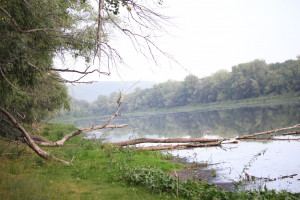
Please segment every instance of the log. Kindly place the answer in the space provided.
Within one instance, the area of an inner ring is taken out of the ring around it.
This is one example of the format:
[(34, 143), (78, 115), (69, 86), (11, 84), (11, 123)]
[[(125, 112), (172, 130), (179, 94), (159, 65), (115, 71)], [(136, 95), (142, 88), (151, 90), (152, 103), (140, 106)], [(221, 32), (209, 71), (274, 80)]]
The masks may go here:
[(287, 127), (274, 130), (273, 130), (262, 132), (251, 134), (238, 137), (235, 139), (246, 139), (252, 137), (263, 135), (269, 134), (281, 131), (287, 130), (300, 128), (300, 124), (297, 124), (291, 127)]
[(281, 135), (295, 135), (300, 134), (300, 132), (298, 131), (294, 132), (290, 132), (284, 133)]
[(209, 147), (220, 146), (221, 144), (221, 142), (208, 142), (206, 143), (191, 143), (187, 144), (169, 145), (161, 145), (157, 146), (141, 147), (135, 147), (136, 150), (148, 150), (152, 151), (161, 150), (167, 150), (184, 149), (192, 148)]
[(251, 140), (256, 141), (300, 141), (300, 138), (290, 138), (292, 139), (286, 138), (243, 138), (238, 140), (245, 140), (250, 141), (248, 140), (253, 141)]
[(238, 141), (234, 141), (223, 143), (221, 142), (224, 140), (221, 140), (219, 141), (212, 142), (198, 143), (181, 144), (175, 145), (161, 145), (157, 146), (139, 147), (135, 147), (136, 150), (148, 150), (152, 151), (159, 150), (168, 150), (183, 149), (194, 148), (198, 148), (211, 147), (220, 146), (223, 144), (233, 144), (238, 143)]
[[(61, 146), (68, 140), (74, 136), (78, 135), (82, 133), (94, 130), (102, 129), (115, 128), (122, 128), (128, 126), (128, 124), (122, 124), (118, 125), (106, 125), (96, 126), (89, 128), (83, 129), (81, 130), (79, 129), (70, 133), (66, 135), (61, 139), (57, 141), (53, 142), (54, 141), (42, 141), (41, 138), (43, 137), (39, 136), (39, 140), (34, 140), (36, 144), (41, 145), (39, 146), (57, 147)], [(45, 138), (44, 140), (46, 140)]]
[(222, 139), (216, 139), (198, 138), (178, 138), (162, 139), (144, 138), (137, 138), (139, 139), (129, 140), (120, 142), (110, 143), (119, 146), (125, 146), (138, 144), (143, 143), (197, 143), (203, 143), (216, 142), (220, 142), (224, 140)]
[(0, 107), (0, 112), (4, 114), (21, 133), (22, 136), (29, 147), (41, 157), (45, 159), (51, 158), (56, 161), (61, 162), (68, 165), (72, 164), (72, 158), (71, 162), (70, 162), (60, 159), (41, 149), (38, 145), (45, 146), (61, 146), (68, 140), (72, 137), (76, 135), (78, 135), (84, 132), (100, 129), (109, 128), (120, 128), (128, 126), (126, 125), (128, 124), (114, 125), (109, 125), (112, 120), (117, 116), (121, 107), (122, 102), (121, 97), (121, 92), (119, 98), (117, 102), (118, 103), (118, 107), (115, 113), (111, 117), (111, 118), (107, 120), (105, 124), (99, 126), (95, 126), (81, 130), (79, 129), (68, 134), (64, 136), (61, 140), (54, 142), (47, 140), (44, 138), (40, 136), (36, 137), (37, 136), (32, 136), (24, 129), (22, 125), (18, 123), (10, 113), (4, 109), (5, 108)]
[(0, 112), (1, 112), (9, 118), (9, 119), (21, 133), (25, 140), (25, 141), (29, 147), (41, 157), (45, 159), (49, 158), (50, 157), (55, 160), (63, 163), (69, 165), (70, 163), (64, 160), (58, 158), (41, 149), (34, 141), (23, 127), (16, 121), (12, 115), (3, 108), (0, 107)]

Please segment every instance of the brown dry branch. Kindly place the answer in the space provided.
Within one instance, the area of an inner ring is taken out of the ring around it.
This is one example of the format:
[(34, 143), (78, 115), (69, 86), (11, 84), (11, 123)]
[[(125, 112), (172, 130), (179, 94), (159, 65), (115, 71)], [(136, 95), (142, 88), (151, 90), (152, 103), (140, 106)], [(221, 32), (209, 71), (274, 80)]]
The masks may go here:
[(211, 147), (220, 146), (221, 144), (221, 142), (208, 142), (206, 143), (190, 143), (186, 144), (170, 145), (161, 145), (157, 146), (141, 147), (135, 147), (136, 150), (149, 150), (153, 151), (160, 150), (168, 150), (181, 149), (196, 148)]
[(111, 143), (118, 146), (125, 146), (138, 144), (145, 143), (190, 143), (204, 143), (215, 142), (219, 142), (223, 140), (221, 139), (216, 139), (198, 138), (178, 138), (162, 139), (144, 138), (140, 138), (132, 140), (131, 140), (119, 142)]
[(110, 119), (108, 119), (106, 123), (102, 125), (98, 126), (94, 126), (89, 128), (83, 129), (79, 129), (68, 134), (64, 136), (61, 140), (54, 142), (47, 140), (44, 138), (40, 136), (31, 136), (14, 118), (9, 112), (4, 109), (4, 108), (0, 107), (0, 112), (4, 114), (13, 124), (21, 133), (21, 134), (25, 141), (28, 146), (40, 156), (45, 159), (51, 158), (55, 160), (63, 163), (69, 165), (72, 163), (58, 158), (41, 149), (38, 145), (43, 146), (61, 146), (68, 140), (74, 136), (81, 134), (81, 133), (99, 129), (110, 128), (120, 128), (128, 126), (126, 125), (128, 124), (113, 125), (109, 125), (110, 123), (118, 114), (122, 104), (122, 98), (121, 93), (118, 100), (118, 107), (114, 115), (112, 115)]
[(251, 138), (257, 136), (266, 135), (268, 134), (272, 136), (272, 133), (274, 133), (287, 130), (294, 129), (298, 129), (300, 128), (300, 124), (296, 124), (296, 125), (289, 127), (282, 128), (268, 131), (256, 133), (242, 136), (235, 138), (238, 139), (246, 139)]
[(248, 140), (252, 141), (250, 140), (257, 141), (300, 141), (300, 138), (243, 138), (238, 140), (246, 140), (250, 141)]
[(0, 112), (1, 112), (6, 116), (9, 118), (9, 119), (21, 133), (24, 138), (24, 139), (28, 146), (40, 156), (45, 159), (47, 159), (50, 157), (55, 160), (63, 163), (69, 165), (70, 163), (66, 161), (55, 157), (56, 156), (51, 155), (47, 152), (41, 149), (34, 141), (27, 132), (14, 118), (11, 114), (1, 107), (0, 108)]
[(295, 135), (300, 134), (300, 131), (295, 131), (297, 132), (290, 132), (284, 133), (281, 135)]
[[(223, 143), (222, 142), (227, 139), (219, 139), (214, 141), (214, 139), (208, 139), (206, 140), (208, 141), (196, 142), (191, 142), (186, 144), (168, 145), (149, 146), (147, 147), (133, 147), (137, 150), (149, 150), (153, 151), (160, 150), (170, 150), (181, 149), (196, 148), (215, 147), (221, 147), (222, 144), (233, 144), (238, 143), (238, 141), (234, 141)], [(193, 138), (199, 141), (201, 141), (201, 138)], [(184, 139), (182, 138), (176, 138), (179, 139)], [(210, 141), (207, 140), (212, 140)]]
[(78, 135), (82, 133), (91, 131), (96, 130), (102, 129), (117, 128), (122, 128), (128, 126), (128, 124), (113, 125), (109, 125), (113, 119), (117, 116), (118, 116), (119, 110), (121, 109), (122, 101), (122, 97), (121, 92), (118, 100), (118, 102), (117, 100), (118, 106), (116, 112), (112, 115), (110, 119), (108, 119), (106, 123), (102, 125), (97, 126), (93, 126), (89, 128), (81, 129), (79, 129), (70, 133), (66, 135), (61, 139), (55, 142), (51, 141), (44, 141), (40, 140), (43, 137), (39, 136), (39, 140), (34, 140), (36, 141), (34, 142), (41, 146), (61, 146), (68, 140), (74, 136)]

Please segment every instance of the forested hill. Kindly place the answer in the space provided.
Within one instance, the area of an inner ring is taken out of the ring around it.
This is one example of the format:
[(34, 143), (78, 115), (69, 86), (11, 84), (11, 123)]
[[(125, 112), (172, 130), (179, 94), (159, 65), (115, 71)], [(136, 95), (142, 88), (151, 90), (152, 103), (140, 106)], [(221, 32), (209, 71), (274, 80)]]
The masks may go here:
[[(300, 57), (296, 60), (289, 60), (282, 63), (267, 64), (262, 60), (255, 60), (251, 62), (237, 65), (232, 67), (232, 72), (221, 70), (208, 77), (200, 79), (193, 75), (187, 76), (184, 81), (170, 81), (154, 85), (152, 88), (144, 89), (136, 88), (134, 92), (128, 95), (122, 107), (122, 112), (131, 112), (150, 109), (157, 109), (168, 108), (214, 102), (218, 102), (230, 100), (238, 100), (270, 95), (279, 95), (291, 93), (300, 97)], [(116, 107), (117, 93), (113, 93), (108, 96), (102, 95), (98, 96), (97, 100), (91, 103), (81, 100), (72, 99), (71, 112), (63, 111), (59, 112), (57, 117), (80, 117), (106, 115), (114, 112)]]
[(107, 96), (114, 92), (123, 91), (127, 93), (130, 93), (134, 91), (134, 89), (138, 87), (142, 89), (151, 88), (155, 83), (156, 82), (142, 81), (117, 81), (115, 82), (111, 81), (107, 81), (105, 82), (96, 82), (89, 84), (87, 84), (67, 85), (70, 96), (76, 99), (80, 99), (85, 100), (90, 102), (93, 101), (97, 100), (98, 96), (101, 95), (107, 95)]

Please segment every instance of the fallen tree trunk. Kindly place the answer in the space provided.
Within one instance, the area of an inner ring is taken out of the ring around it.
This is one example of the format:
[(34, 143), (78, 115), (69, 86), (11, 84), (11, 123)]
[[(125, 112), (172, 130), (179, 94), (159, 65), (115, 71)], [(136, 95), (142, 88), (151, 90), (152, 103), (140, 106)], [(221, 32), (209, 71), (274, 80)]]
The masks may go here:
[(300, 134), (299, 130), (297, 133), (297, 131), (295, 132), (289, 132), (281, 134), (283, 135), (295, 135)]
[(198, 138), (178, 138), (162, 139), (144, 138), (137, 138), (139, 139), (129, 140), (120, 142), (110, 143), (119, 146), (125, 146), (138, 144), (143, 143), (190, 143), (203, 143), (216, 142), (220, 142), (224, 140), (222, 139), (216, 139)]
[(114, 125), (109, 125), (112, 120), (117, 116), (122, 104), (121, 97), (121, 93), (120, 96), (117, 102), (118, 103), (118, 107), (116, 111), (106, 123), (102, 125), (98, 126), (94, 126), (89, 128), (83, 129), (79, 129), (68, 134), (64, 136), (61, 140), (54, 142), (47, 140), (44, 138), (40, 136), (31, 136), (14, 118), (10, 113), (3, 108), (0, 107), (0, 112), (4, 114), (9, 120), (20, 132), (25, 141), (29, 147), (41, 157), (45, 159), (50, 158), (68, 165), (72, 164), (72, 161), (70, 162), (60, 159), (56, 157), (41, 149), (38, 145), (45, 146), (61, 146), (68, 140), (74, 136), (81, 134), (81, 133), (99, 129), (110, 128), (120, 128), (128, 126), (126, 125), (128, 124)]
[(273, 130), (262, 132), (251, 134), (238, 137), (235, 139), (245, 139), (257, 136), (264, 135), (268, 134), (272, 136), (271, 132), (272, 133), (274, 133), (287, 130), (300, 128), (300, 124), (297, 124), (291, 127), (287, 127), (274, 130)]
[(245, 140), (250, 141), (248, 140), (253, 141), (251, 140), (256, 141), (300, 141), (300, 138), (291, 138), (293, 139), (285, 138), (243, 138), (238, 140)]
[(55, 142), (51, 141), (45, 141), (46, 139), (42, 141), (41, 140), (42, 137), (40, 136), (39, 135), (38, 140), (34, 140), (36, 144), (40, 145), (41, 146), (46, 146), (50, 147), (61, 146), (68, 140), (73, 137), (73, 136), (78, 135), (82, 133), (94, 130), (102, 129), (115, 128), (122, 128), (128, 126), (128, 124), (122, 124), (118, 125), (109, 125), (103, 126), (105, 125), (97, 126), (93, 127), (80, 130), (81, 129), (79, 129), (68, 134), (63, 137), (62, 139)]
[[(181, 144), (175, 145), (160, 145), (156, 146), (140, 147), (135, 147), (136, 150), (148, 150), (152, 151), (161, 150), (169, 150), (182, 149), (195, 148), (212, 147), (221, 146), (223, 140), (214, 142), (196, 143)], [(224, 144), (238, 143), (237, 141), (234, 141), (225, 143)]]
[(207, 143), (191, 143), (187, 144), (169, 145), (161, 145), (157, 146), (141, 147), (135, 147), (135, 149), (140, 150), (149, 150), (153, 151), (158, 150), (166, 150), (183, 149), (191, 148), (202, 147), (207, 147), (220, 146), (221, 143), (219, 142), (209, 142)]
[(24, 128), (16, 121), (12, 115), (4, 109), (0, 107), (0, 112), (1, 112), (8, 117), (8, 118), (15, 126), (21, 133), (24, 138), (24, 139), (28, 146), (40, 156), (45, 159), (49, 158), (50, 157), (55, 160), (63, 163), (68, 165), (71, 163), (66, 161), (55, 157), (56, 156), (51, 155), (47, 152), (41, 149), (33, 140)]

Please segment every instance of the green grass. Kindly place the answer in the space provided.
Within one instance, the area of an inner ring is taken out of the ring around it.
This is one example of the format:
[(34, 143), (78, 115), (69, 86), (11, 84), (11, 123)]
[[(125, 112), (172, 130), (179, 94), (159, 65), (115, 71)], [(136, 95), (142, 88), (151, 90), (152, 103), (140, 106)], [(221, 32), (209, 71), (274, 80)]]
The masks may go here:
[[(70, 161), (74, 156), (73, 165), (69, 166), (50, 160), (43, 160), (24, 145), (5, 142), (0, 140), (0, 199), (99, 199), (142, 199), (173, 199), (173, 195), (164, 194), (150, 193), (146, 188), (139, 186), (129, 186), (124, 180), (120, 179), (120, 169), (124, 166), (144, 165), (160, 167), (167, 171), (180, 168), (183, 166), (167, 161), (162, 154), (146, 151), (134, 151), (130, 149), (117, 147), (108, 145), (103, 145), (98, 141), (87, 140), (77, 136), (68, 141), (63, 147), (42, 148), (58, 157)], [(42, 135), (49, 139), (55, 140), (75, 129), (72, 125), (47, 124), (44, 128)]]
[[(277, 193), (273, 190), (264, 189), (260, 190), (235, 192), (222, 190), (213, 185), (191, 181), (184, 182), (168, 176), (165, 172), (179, 170), (185, 166), (168, 161), (169, 157), (158, 152), (142, 151), (136, 151), (130, 148), (123, 148), (101, 143), (99, 140), (86, 140), (76, 135), (62, 147), (43, 148), (52, 154), (60, 158), (67, 160), (74, 158), (73, 165), (68, 166), (51, 160), (44, 160), (38, 156), (23, 144), (10, 143), (0, 140), (0, 199), (22, 199), (26, 200), (43, 199), (104, 199), (128, 199), (132, 200), (139, 199), (213, 199), (299, 199), (300, 195), (289, 193), (285, 191)], [(58, 139), (62, 132), (63, 136), (76, 128), (71, 125), (46, 124), (42, 135), (50, 139)]]

